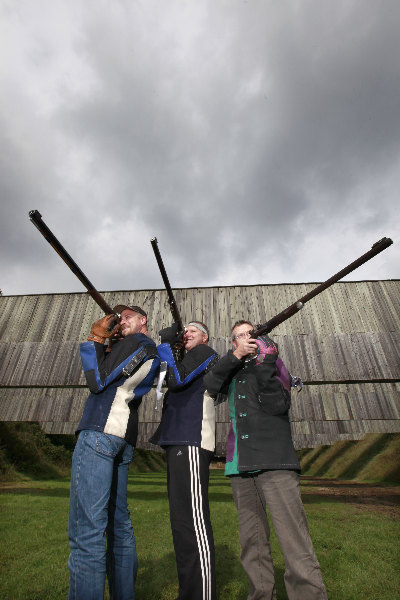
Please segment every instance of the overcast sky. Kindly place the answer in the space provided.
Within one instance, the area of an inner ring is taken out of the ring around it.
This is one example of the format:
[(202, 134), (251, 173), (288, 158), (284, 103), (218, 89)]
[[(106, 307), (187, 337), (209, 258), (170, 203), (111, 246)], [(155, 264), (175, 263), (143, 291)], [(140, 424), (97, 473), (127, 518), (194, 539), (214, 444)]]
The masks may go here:
[(360, 256), (384, 236), (392, 238), (395, 244), (346, 278), (350, 280), (400, 278), (400, 71), (399, 0), (0, 0), (0, 188), (1, 192), (0, 285), (4, 295), (84, 291), (83, 287), (32, 224), (27, 213), (34, 208), (98, 290), (163, 288), (149, 239), (156, 235), (172, 287), (323, 281)]

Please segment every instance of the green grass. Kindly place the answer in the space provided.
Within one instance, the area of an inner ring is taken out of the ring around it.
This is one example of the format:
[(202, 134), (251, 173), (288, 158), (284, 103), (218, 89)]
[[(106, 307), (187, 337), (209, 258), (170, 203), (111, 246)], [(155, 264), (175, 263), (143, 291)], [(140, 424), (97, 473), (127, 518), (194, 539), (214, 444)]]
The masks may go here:
[[(36, 423), (0, 423), (0, 540), (0, 600), (58, 600), (67, 596), (69, 579), (67, 563), (69, 553), (67, 531), (70, 462), (75, 440), (75, 436), (46, 436)], [(400, 524), (398, 509), (375, 509), (371, 506), (348, 503), (348, 497), (322, 497), (313, 483), (304, 480), (303, 496), (313, 541), (322, 569), (330, 600), (392, 600), (400, 596), (398, 543)], [(139, 559), (139, 572), (137, 584), (137, 600), (174, 600), (177, 595), (177, 576), (169, 521), (164, 454), (137, 449), (129, 480), (128, 497), (136, 536)], [(309, 476), (370, 482), (400, 483), (400, 434), (370, 434), (360, 441), (344, 442), (299, 452), (303, 473)], [(248, 583), (240, 563), (236, 511), (233, 504), (229, 483), (220, 470), (212, 469), (210, 479), (210, 499), (216, 550), (217, 584), (218, 600), (246, 600), (248, 591)], [(273, 534), (272, 542), (279, 600), (288, 599), (283, 584), (284, 562), (278, 543)]]
[[(0, 599), (5, 600), (58, 600), (68, 595), (68, 548), (67, 527), (69, 492), (69, 478), (59, 480), (29, 481), (0, 484), (1, 529), (0, 562), (2, 566), (0, 580)], [(398, 543), (400, 531), (400, 521), (395, 511), (384, 511), (322, 498), (308, 489), (303, 497), (314, 545), (321, 567), (330, 600), (392, 600), (400, 596)], [(137, 583), (137, 600), (174, 600), (177, 595), (177, 576), (170, 529), (165, 473), (132, 473), (129, 478), (128, 497), (136, 537), (139, 560), (139, 571)], [(221, 470), (210, 470), (210, 500), (216, 549), (217, 585), (217, 600), (243, 600), (247, 598), (248, 584), (239, 560), (240, 552), (237, 529), (237, 517), (231, 495), (229, 482), (223, 475)], [(283, 582), (284, 563), (275, 535), (272, 542), (277, 581), (278, 599), (287, 600)]]

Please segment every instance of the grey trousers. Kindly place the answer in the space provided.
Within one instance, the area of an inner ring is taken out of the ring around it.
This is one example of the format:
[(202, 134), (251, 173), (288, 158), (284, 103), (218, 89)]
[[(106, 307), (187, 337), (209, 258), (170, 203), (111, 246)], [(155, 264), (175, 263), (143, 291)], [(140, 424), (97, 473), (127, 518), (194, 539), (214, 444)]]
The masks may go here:
[(270, 529), (266, 512), (267, 507), (284, 556), (285, 566), (284, 580), (289, 600), (328, 600), (323, 582), (319, 564), (315, 554), (309, 532), (307, 520), (300, 494), (299, 477), (295, 471), (272, 470), (258, 473), (231, 477), (232, 490), (239, 518), (239, 533), (241, 548), (241, 562), (249, 578), (250, 586), (249, 600), (272, 600), (276, 598), (274, 571), (270, 545)]

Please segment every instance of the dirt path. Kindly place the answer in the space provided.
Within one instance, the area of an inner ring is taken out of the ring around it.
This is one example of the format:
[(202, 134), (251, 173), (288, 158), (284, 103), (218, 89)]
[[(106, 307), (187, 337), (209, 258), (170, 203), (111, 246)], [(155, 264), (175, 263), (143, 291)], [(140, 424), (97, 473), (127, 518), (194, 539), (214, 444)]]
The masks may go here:
[(359, 483), (355, 483), (351, 481), (341, 481), (329, 479), (301, 476), (301, 487), (302, 495), (305, 501), (308, 496), (318, 497), (319, 496), (342, 502), (350, 503), (363, 508), (369, 507), (375, 510), (381, 510), (399, 518), (400, 518), (400, 486), (395, 486), (379, 484)]

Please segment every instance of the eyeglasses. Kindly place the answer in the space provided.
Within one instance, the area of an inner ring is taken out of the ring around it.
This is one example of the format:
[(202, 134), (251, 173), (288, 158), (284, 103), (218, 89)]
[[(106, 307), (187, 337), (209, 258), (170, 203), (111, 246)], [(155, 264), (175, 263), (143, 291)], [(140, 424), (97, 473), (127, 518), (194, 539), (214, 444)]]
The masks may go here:
[(237, 340), (242, 339), (249, 338), (252, 336), (250, 335), (252, 330), (248, 330), (250, 331), (243, 332), (234, 336), (233, 337), (234, 341), (235, 339)]

